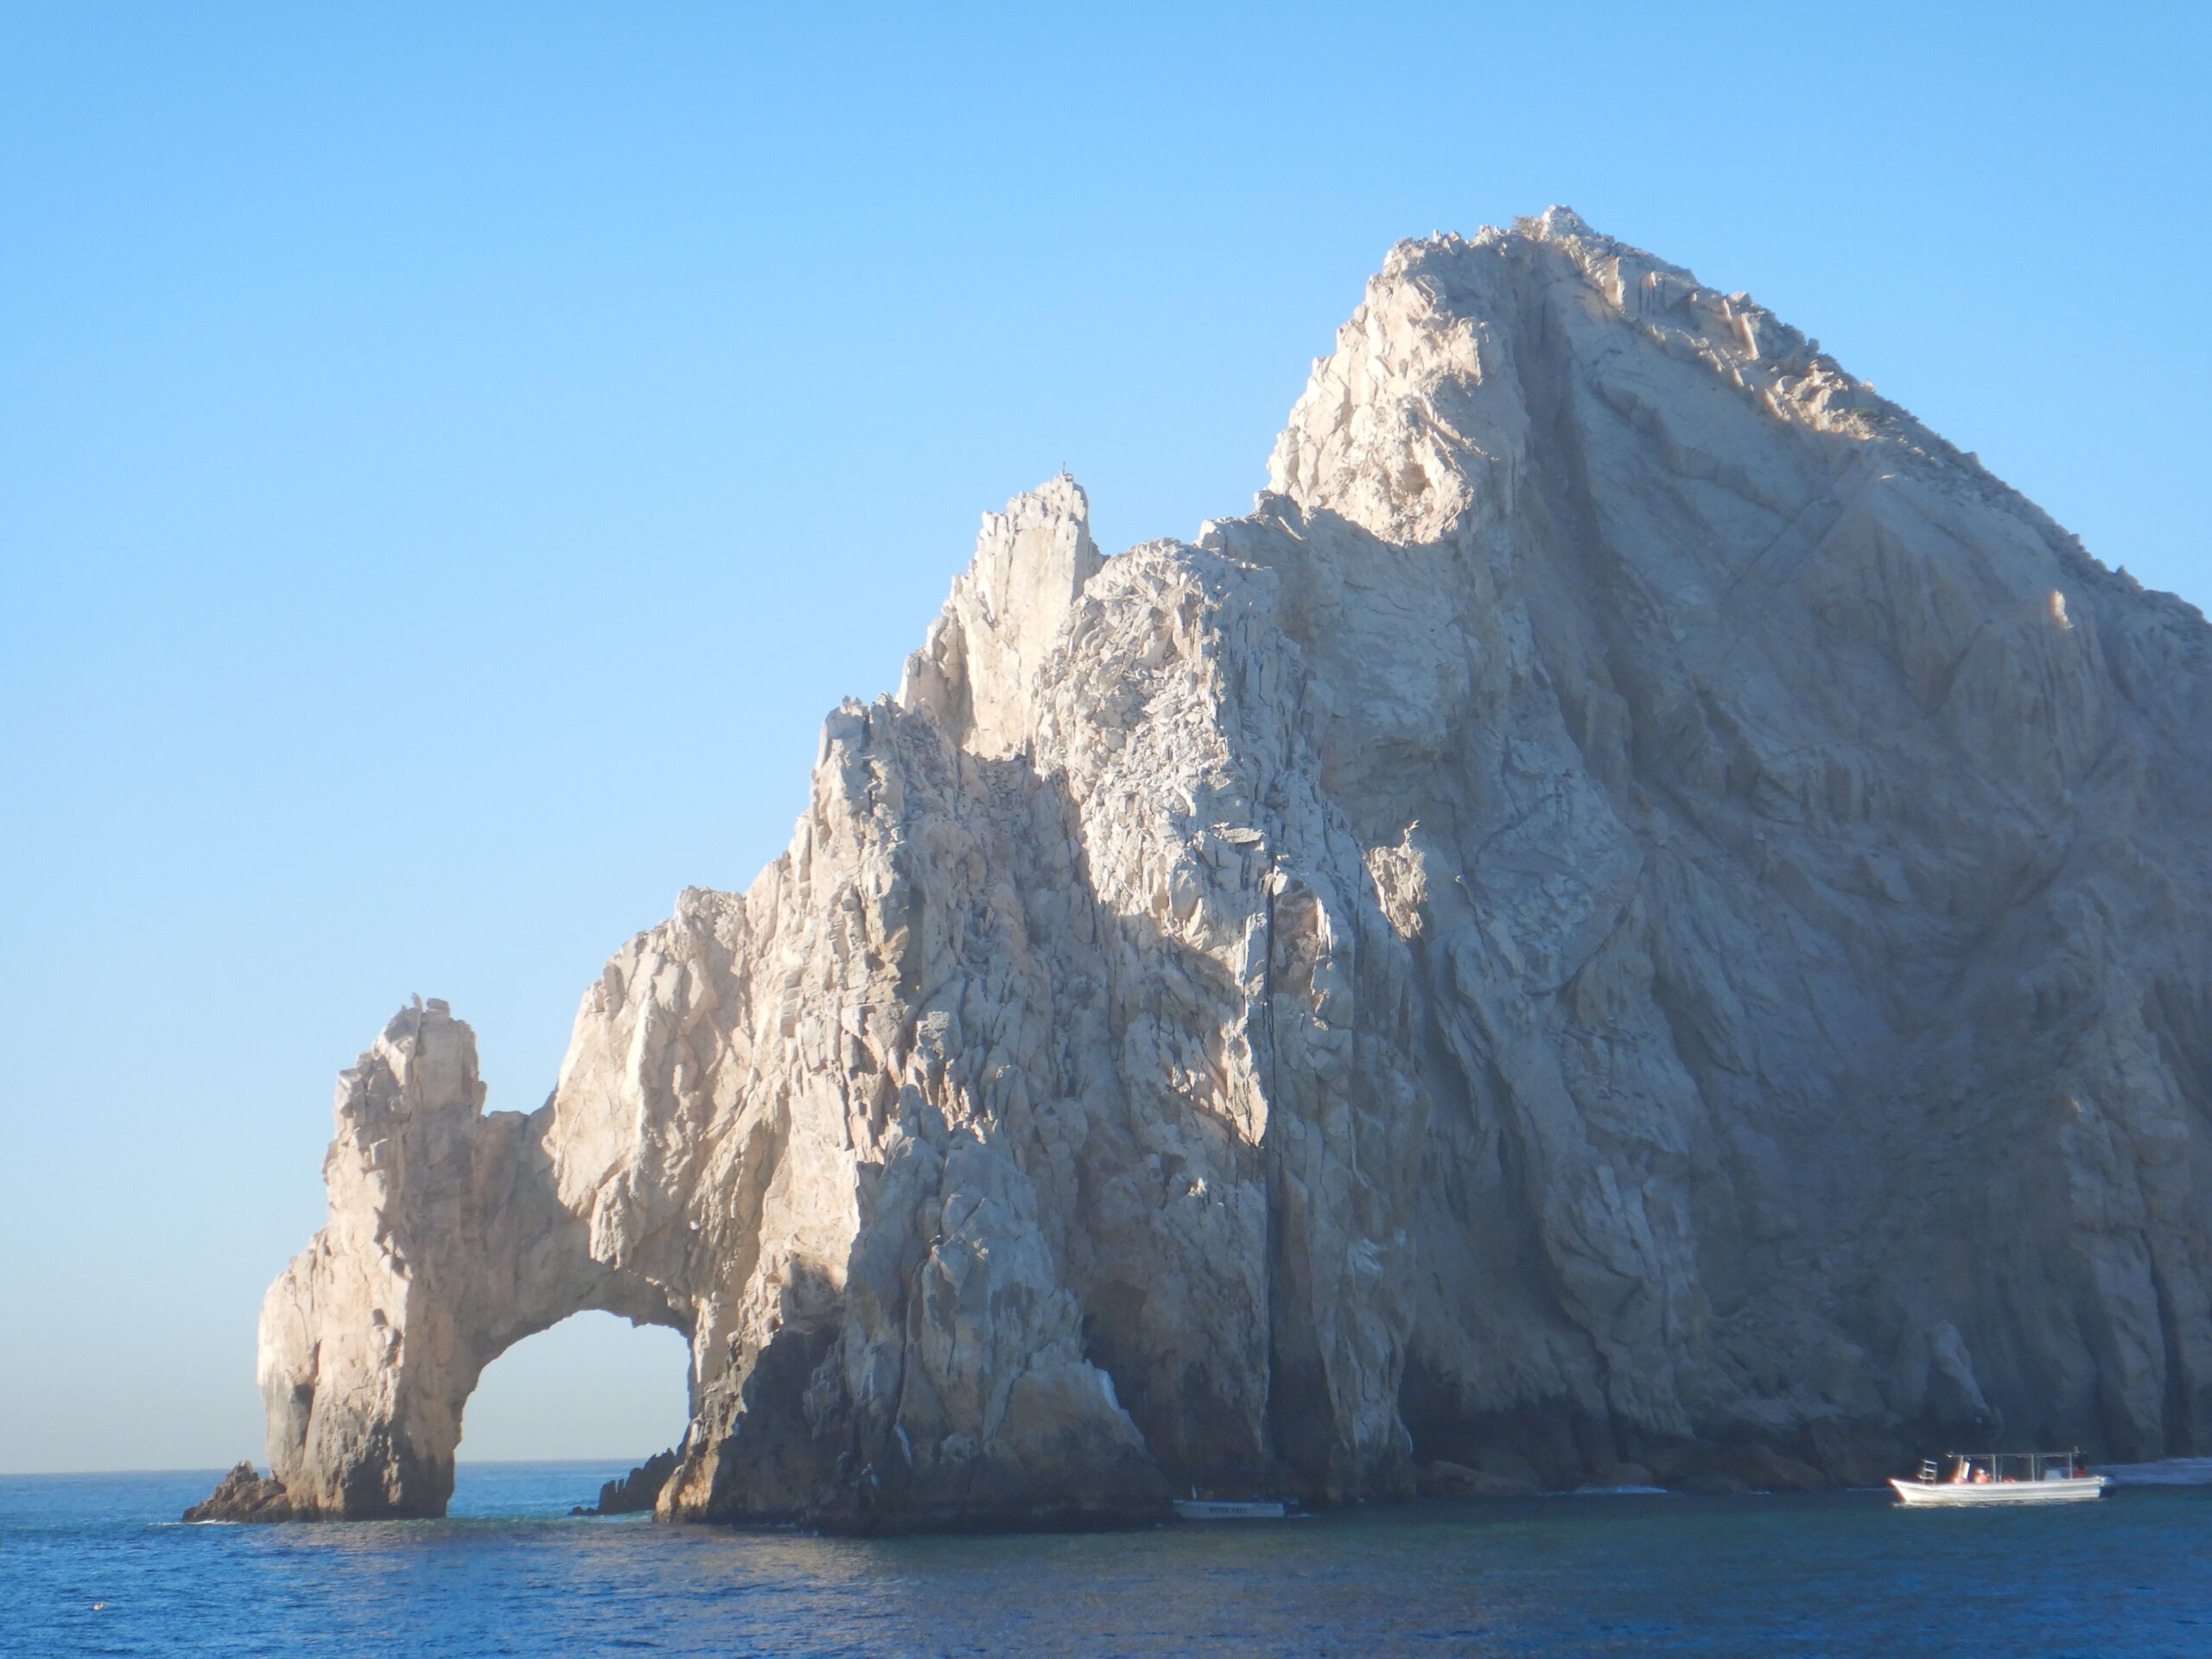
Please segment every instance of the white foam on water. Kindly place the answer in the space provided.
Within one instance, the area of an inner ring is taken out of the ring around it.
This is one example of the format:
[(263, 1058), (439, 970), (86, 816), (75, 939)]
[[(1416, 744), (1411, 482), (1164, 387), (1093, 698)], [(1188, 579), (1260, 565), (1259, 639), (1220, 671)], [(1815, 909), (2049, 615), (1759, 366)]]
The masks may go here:
[(2134, 1464), (2099, 1464), (2093, 1466), (2093, 1472), (2103, 1474), (2118, 1484), (2162, 1484), (2182, 1485), (2212, 1484), (2212, 1458), (2187, 1458)]

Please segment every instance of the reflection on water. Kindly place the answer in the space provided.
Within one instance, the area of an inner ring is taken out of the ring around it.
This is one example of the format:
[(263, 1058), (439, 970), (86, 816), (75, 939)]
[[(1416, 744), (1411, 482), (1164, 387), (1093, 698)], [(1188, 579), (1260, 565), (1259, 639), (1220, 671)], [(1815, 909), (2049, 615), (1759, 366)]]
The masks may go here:
[(860, 1541), (565, 1517), (620, 1467), (575, 1464), (464, 1466), (449, 1521), (325, 1526), (183, 1526), (168, 1523), (218, 1473), (0, 1478), (0, 1652), (470, 1656), (504, 1654), (1161, 1656), (1165, 1655), (1831, 1656), (2203, 1656), (2212, 1653), (2212, 1489), (2156, 1484), (2120, 1490), (2098, 1505), (2047, 1510), (1903, 1512), (1874, 1493), (1787, 1497), (1581, 1497), (1406, 1505), (1281, 1522), (1096, 1535)]

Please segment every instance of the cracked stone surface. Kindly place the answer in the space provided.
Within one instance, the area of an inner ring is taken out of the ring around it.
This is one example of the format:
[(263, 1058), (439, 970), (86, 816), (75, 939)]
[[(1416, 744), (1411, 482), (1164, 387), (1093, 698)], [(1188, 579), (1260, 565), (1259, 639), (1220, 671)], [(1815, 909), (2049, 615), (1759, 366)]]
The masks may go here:
[(1967, 1432), (2139, 1459), (2212, 1450), (2212, 633), (2192, 607), (2101, 567), (2044, 513), (1742, 294), (1724, 295), (1555, 209), (1510, 228), (1398, 245), (1295, 406), (1253, 512), (1103, 558), (1065, 476), (987, 517), (976, 556), (893, 697), (832, 713), (792, 842), (742, 895), (696, 889), (616, 954), (583, 998), (556, 1092), (536, 1113), (485, 1113), (470, 1031), (438, 1001), (404, 1009), (340, 1085), (327, 1225), (268, 1294), (259, 1354), (273, 1472), (294, 1512), (342, 1516), (442, 1513), (467, 1394), (505, 1346), (586, 1307), (675, 1326), (690, 1339), (692, 1423), (658, 1503), (664, 1519), (791, 1519), (839, 1529), (1080, 1523), (1157, 1515), (1171, 1491), (1261, 1484), (1319, 1500), (1572, 1484), (1630, 1466), (1688, 1484), (1863, 1480), (1927, 1440)]

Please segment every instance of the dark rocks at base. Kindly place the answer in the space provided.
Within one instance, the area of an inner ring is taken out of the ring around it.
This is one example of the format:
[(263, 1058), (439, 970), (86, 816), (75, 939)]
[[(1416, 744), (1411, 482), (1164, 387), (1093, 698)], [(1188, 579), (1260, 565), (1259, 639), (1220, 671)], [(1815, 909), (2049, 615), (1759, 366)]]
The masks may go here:
[(1440, 1460), (1422, 1465), (1417, 1474), (1417, 1490), (1423, 1497), (1514, 1497), (1533, 1495), (1541, 1489), (1535, 1479), (1494, 1474), (1447, 1460)]
[(1592, 1423), (1527, 1413), (1518, 1417), (1452, 1423), (1432, 1417), (1424, 1421), (1426, 1446), (1417, 1442), (1410, 1491), (1424, 1497), (1474, 1497), (1603, 1488), (1654, 1486), (1706, 1493), (1779, 1492), (1878, 1487), (1890, 1477), (1909, 1471), (1923, 1454), (1915, 1447), (1974, 1438), (1972, 1430), (1955, 1425), (1903, 1425), (1878, 1419), (1823, 1418), (1802, 1424), (1794, 1433), (1672, 1440), (1638, 1439), (1608, 1446)]
[(1580, 1463), (1566, 1464), (1547, 1458), (1543, 1465), (1510, 1447), (1484, 1446), (1464, 1459), (1450, 1459), (1489, 1476), (1532, 1490), (1560, 1490), (1578, 1483), (1573, 1471), (1580, 1466)]
[(1583, 1487), (1662, 1486), (1682, 1491), (1790, 1491), (1872, 1487), (1916, 1465), (1923, 1444), (1982, 1443), (1975, 1429), (1958, 1424), (1908, 1423), (1885, 1417), (1821, 1417), (1803, 1421), (1793, 1430), (1754, 1430), (1719, 1423), (1704, 1435), (1674, 1438), (1624, 1433), (1563, 1404), (1500, 1414), (1454, 1414), (1444, 1390), (1415, 1374), (1402, 1404), (1414, 1440), (1409, 1490), (1425, 1497), (1503, 1495), (1516, 1491), (1567, 1492)]
[[(1789, 1450), (1801, 1459), (1823, 1471), (1835, 1484), (1844, 1487), (1877, 1487), (1891, 1476), (1905, 1472), (1917, 1461), (1897, 1432), (1879, 1423), (1835, 1418), (1814, 1419), (1803, 1427)], [(1942, 1429), (1927, 1431), (1942, 1439)]]
[(576, 1508), (571, 1514), (605, 1516), (652, 1512), (659, 1494), (677, 1465), (677, 1453), (673, 1448), (652, 1456), (622, 1478), (603, 1484), (595, 1508)]
[(1901, 1468), (1904, 1459), (1903, 1447), (1894, 1436), (1880, 1429), (1837, 1425), (1817, 1434), (1808, 1428), (1782, 1447), (1758, 1441), (1740, 1441), (1726, 1444), (1692, 1443), (1646, 1452), (1644, 1460), (1657, 1483), (1683, 1491), (1716, 1493), (1809, 1491), (1876, 1484)]
[(276, 1479), (262, 1478), (250, 1461), (242, 1461), (229, 1471), (206, 1500), (186, 1510), (181, 1518), (188, 1522), (278, 1522), (299, 1519), (283, 1486)]

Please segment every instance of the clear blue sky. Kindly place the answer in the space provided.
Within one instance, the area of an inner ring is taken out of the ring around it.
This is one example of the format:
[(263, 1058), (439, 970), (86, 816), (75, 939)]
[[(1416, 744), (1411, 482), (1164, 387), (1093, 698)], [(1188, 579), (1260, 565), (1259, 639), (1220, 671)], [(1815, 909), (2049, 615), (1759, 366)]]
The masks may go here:
[[(478, 1028), (493, 1106), (531, 1108), (550, 1087), (576, 999), (606, 955), (691, 882), (741, 887), (788, 837), (826, 709), (890, 688), (969, 547), (977, 513), (1067, 464), (1087, 486), (1109, 547), (1246, 509), (1279, 421), (1392, 239), (1570, 203), (1597, 226), (1767, 302), (2147, 582), (2212, 603), (2205, 516), (2207, 10), (2178, 5), (1251, 5), (775, 8), (729, 4), (151, 4), (16, 0), (0, 8), (0, 674), (8, 810), (0, 817), (0, 1470), (213, 1465), (260, 1449), (253, 1325), (262, 1289), (318, 1223), (331, 1081), (410, 993), (444, 996)], [(645, 1453), (677, 1427), (680, 1361), (669, 1338), (596, 1319), (549, 1332), (499, 1363), (472, 1415), (463, 1456)]]

